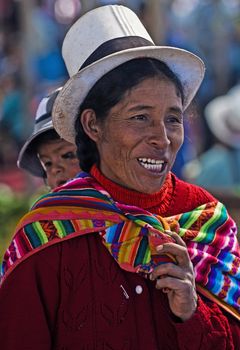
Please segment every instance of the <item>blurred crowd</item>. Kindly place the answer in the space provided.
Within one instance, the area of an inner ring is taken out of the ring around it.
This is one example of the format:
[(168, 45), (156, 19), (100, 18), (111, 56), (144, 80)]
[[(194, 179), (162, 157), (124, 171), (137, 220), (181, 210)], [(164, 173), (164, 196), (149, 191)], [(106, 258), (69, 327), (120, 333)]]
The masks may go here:
[[(37, 106), (41, 98), (64, 83), (67, 78), (67, 72), (61, 56), (61, 43), (66, 32), (73, 22), (83, 13), (90, 9), (104, 4), (117, 3), (126, 5), (138, 13), (149, 30), (157, 44), (175, 46), (190, 50), (201, 56), (206, 65), (206, 76), (194, 103), (187, 112), (185, 126), (186, 140), (176, 161), (174, 171), (179, 177), (197, 183), (207, 188), (216, 186), (222, 188), (221, 179), (212, 171), (217, 169), (217, 174), (224, 174), (222, 182), (228, 187), (240, 188), (240, 97), (238, 85), (240, 81), (240, 0), (132, 0), (126, 1), (34, 0), (21, 1), (17, 0), (0, 0), (0, 163), (0, 182), (5, 182), (17, 190), (32, 190), (36, 183), (32, 184), (24, 173), (17, 168), (16, 161), (19, 151), (32, 129)], [(220, 96), (222, 100), (214, 112), (208, 105)], [(231, 95), (234, 87), (236, 96), (234, 106), (224, 95)], [(209, 114), (214, 114), (214, 122), (210, 122)], [(230, 163), (220, 162), (224, 159), (231, 159)], [(224, 124), (219, 134), (220, 123)], [(212, 164), (207, 174), (208, 163)], [(194, 132), (189, 132), (189, 124)], [(216, 154), (220, 160), (217, 164)]]

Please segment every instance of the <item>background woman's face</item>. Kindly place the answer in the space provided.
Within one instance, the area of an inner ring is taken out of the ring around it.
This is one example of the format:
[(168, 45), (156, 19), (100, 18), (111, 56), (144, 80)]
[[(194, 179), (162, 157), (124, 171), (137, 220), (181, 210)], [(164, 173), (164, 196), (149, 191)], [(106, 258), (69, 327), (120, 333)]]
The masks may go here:
[(101, 132), (97, 141), (96, 141), (100, 157), (100, 168), (103, 174), (113, 181), (123, 186), (140, 192), (149, 193), (154, 193), (159, 191), (164, 182), (168, 172), (172, 167), (179, 149), (182, 144), (184, 135), (183, 128), (183, 108), (181, 98), (177, 91), (175, 86), (170, 80), (157, 77), (153, 78), (148, 78), (127, 92), (122, 100), (111, 109), (105, 121), (101, 127)]
[(76, 174), (80, 172), (79, 163), (76, 154), (76, 146), (62, 139), (53, 140), (46, 142), (39, 146), (38, 151), (38, 156), (42, 166), (44, 168), (47, 178), (47, 183), (51, 189), (61, 185), (68, 181), (69, 179), (74, 178)]

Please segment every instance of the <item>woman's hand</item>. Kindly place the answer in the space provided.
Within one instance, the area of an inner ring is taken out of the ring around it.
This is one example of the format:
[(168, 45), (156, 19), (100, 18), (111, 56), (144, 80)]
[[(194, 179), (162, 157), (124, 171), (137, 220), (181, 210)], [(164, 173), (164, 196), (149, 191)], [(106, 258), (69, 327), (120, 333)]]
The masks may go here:
[(197, 296), (195, 286), (195, 280), (193, 266), (189, 256), (185, 242), (174, 232), (168, 233), (175, 239), (176, 243), (166, 243), (161, 246), (157, 247), (157, 251), (161, 254), (169, 253), (174, 256), (177, 261), (177, 265), (170, 263), (162, 264), (155, 268), (150, 277), (151, 280), (156, 280), (156, 288), (160, 289), (168, 295), (168, 297), (170, 308), (173, 314), (185, 321), (191, 317), (197, 308)]

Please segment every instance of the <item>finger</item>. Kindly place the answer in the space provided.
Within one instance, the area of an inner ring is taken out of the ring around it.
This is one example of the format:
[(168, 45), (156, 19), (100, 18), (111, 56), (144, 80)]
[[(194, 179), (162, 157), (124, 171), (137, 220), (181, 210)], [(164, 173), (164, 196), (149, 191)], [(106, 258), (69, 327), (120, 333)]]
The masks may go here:
[(162, 245), (156, 247), (156, 251), (160, 254), (168, 253), (174, 256), (177, 262), (180, 266), (185, 267), (191, 265), (190, 256), (189, 258), (188, 252), (186, 247), (178, 245), (179, 244), (173, 243), (166, 243)]
[(151, 274), (150, 277), (151, 280), (154, 280), (162, 276), (164, 276), (166, 275), (181, 279), (185, 279), (186, 277), (186, 272), (180, 267), (179, 266), (172, 263), (166, 263), (156, 267)]
[(176, 243), (180, 245), (181, 246), (187, 247), (186, 246), (186, 245), (182, 238), (175, 232), (169, 230), (165, 230), (165, 234), (166, 233), (174, 239)]
[(167, 276), (156, 280), (156, 285), (155, 285), (157, 289), (166, 289), (174, 291), (180, 291), (181, 289), (182, 293), (184, 293), (188, 294), (190, 290), (194, 289), (193, 288), (193, 284), (188, 280), (180, 280), (180, 279), (168, 276)]

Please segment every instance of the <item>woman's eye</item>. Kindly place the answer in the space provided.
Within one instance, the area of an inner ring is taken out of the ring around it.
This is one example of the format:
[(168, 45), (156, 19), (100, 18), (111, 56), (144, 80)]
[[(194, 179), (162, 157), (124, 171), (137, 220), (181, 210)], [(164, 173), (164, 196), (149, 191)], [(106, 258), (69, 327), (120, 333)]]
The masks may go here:
[(146, 115), (137, 115), (132, 117), (129, 119), (134, 120), (140, 120), (141, 121), (142, 120), (143, 121), (147, 119)]
[(172, 124), (173, 123), (182, 124), (183, 122), (183, 118), (181, 116), (177, 116), (171, 115), (173, 116), (168, 116), (167, 121), (167, 122)]
[(76, 159), (76, 157), (77, 157), (75, 152), (68, 152), (62, 155), (63, 160), (64, 159)]

